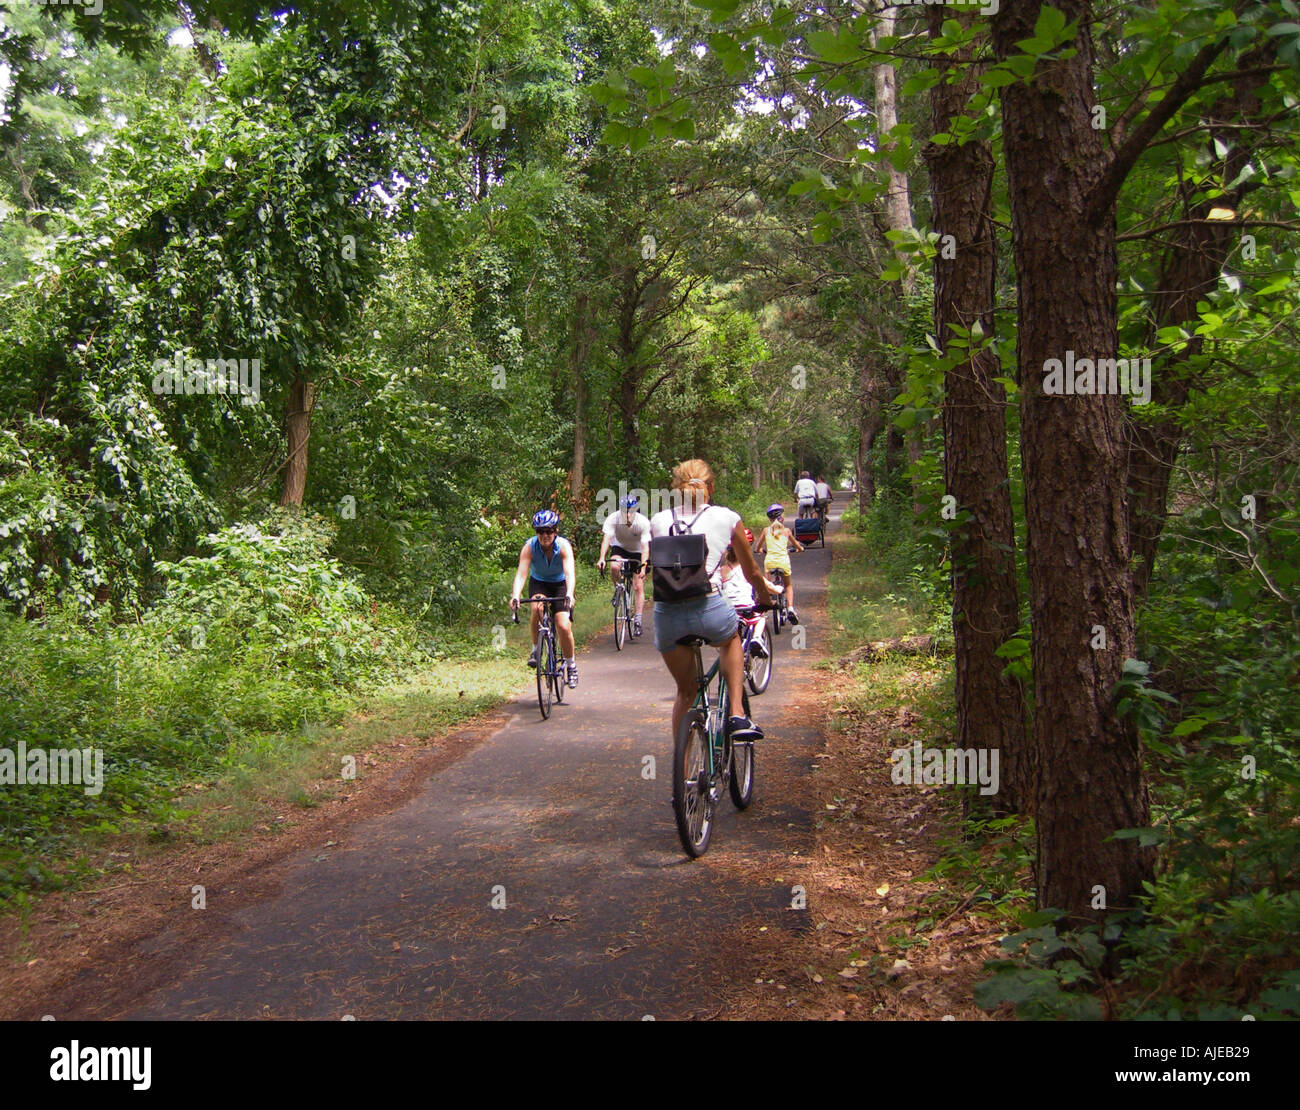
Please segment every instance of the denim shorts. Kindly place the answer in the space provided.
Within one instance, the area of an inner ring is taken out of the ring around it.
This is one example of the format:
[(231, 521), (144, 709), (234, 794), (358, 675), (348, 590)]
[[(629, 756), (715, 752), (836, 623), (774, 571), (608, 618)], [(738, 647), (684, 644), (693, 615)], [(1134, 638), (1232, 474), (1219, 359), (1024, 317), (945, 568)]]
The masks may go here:
[(737, 633), (738, 621), (736, 609), (722, 594), (713, 593), (705, 597), (683, 602), (671, 603), (655, 601), (653, 613), (656, 649), (662, 653), (672, 650), (679, 638), (691, 635), (701, 636), (714, 647), (723, 644)]

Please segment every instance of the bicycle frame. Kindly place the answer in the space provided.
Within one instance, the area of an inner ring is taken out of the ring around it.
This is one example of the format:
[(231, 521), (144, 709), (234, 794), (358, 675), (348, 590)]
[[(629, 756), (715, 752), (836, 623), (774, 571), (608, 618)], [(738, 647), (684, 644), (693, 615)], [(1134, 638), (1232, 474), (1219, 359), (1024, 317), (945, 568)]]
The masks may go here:
[[(699, 709), (704, 715), (709, 742), (708, 749), (708, 773), (711, 778), (727, 765), (727, 743), (725, 729), (725, 718), (728, 708), (726, 701), (727, 690), (725, 677), (720, 672), (721, 659), (717, 657), (707, 671), (704, 667), (701, 647), (694, 646), (698, 691), (692, 709)], [(710, 689), (717, 678), (717, 702), (710, 701)], [(716, 715), (715, 710), (721, 714), (721, 719)]]
[(641, 560), (631, 560), (619, 555), (611, 555), (608, 561), (608, 565), (611, 571), (618, 569), (620, 573), (620, 579), (618, 584), (624, 584), (626, 589), (626, 582), (629, 577), (633, 578), (642, 573), (646, 563)]

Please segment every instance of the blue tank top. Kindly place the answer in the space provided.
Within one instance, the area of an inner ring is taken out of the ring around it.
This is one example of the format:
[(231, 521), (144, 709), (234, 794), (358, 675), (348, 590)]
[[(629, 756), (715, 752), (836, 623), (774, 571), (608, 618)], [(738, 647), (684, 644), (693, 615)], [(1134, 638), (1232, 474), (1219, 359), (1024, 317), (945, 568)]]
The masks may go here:
[(565, 538), (557, 536), (552, 553), (552, 558), (548, 561), (541, 547), (540, 540), (535, 535), (530, 542), (532, 557), (530, 573), (531, 577), (539, 581), (548, 582), (565, 582), (563, 559), (564, 552), (568, 549), (568, 542)]

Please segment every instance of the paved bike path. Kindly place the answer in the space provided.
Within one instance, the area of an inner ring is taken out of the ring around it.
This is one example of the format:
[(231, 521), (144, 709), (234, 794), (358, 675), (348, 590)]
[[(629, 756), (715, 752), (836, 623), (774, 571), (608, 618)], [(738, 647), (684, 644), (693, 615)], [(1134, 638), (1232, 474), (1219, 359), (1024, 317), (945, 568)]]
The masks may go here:
[[(607, 633), (579, 657), (581, 684), (542, 722), (531, 682), (509, 710), (510, 722), (463, 758), (435, 774), (415, 800), (333, 834), (340, 843), (299, 853), (283, 863), (277, 893), (224, 913), (221, 891), (209, 892), (203, 927), (196, 936), (191, 918), (121, 954), (120, 964), (87, 974), (117, 1000), (134, 967), (151, 966), (135, 999), (106, 1014), (88, 1002), (79, 1017), (413, 1019), (466, 1018), (689, 1018), (717, 1013), (726, 982), (757, 973), (746, 962), (746, 938), (809, 928), (808, 914), (791, 908), (790, 860), (812, 844), (808, 767), (819, 745), (815, 724), (818, 661), (826, 640), (825, 583), (830, 548), (794, 555), (798, 607), (805, 622), (805, 650), (792, 650), (790, 629), (780, 635), (771, 686), (751, 704), (768, 737), (757, 745), (755, 804), (739, 814), (724, 796), (707, 856), (689, 862), (679, 846), (671, 806), (671, 680), (653, 646), (650, 604), (644, 634), (619, 653)], [(609, 620), (607, 590), (581, 603), (578, 620)]]

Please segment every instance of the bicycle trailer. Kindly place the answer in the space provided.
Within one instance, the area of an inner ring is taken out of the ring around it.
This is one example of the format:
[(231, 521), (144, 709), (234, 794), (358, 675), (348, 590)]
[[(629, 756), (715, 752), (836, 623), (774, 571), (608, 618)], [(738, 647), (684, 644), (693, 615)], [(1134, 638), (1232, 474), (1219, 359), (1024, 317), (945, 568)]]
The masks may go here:
[(820, 534), (820, 524), (818, 516), (803, 518), (797, 518), (794, 522), (794, 533), (797, 540), (805, 545), (818, 539)]

